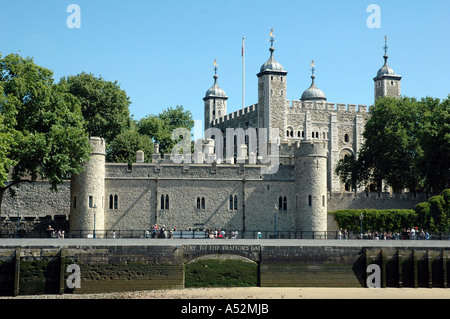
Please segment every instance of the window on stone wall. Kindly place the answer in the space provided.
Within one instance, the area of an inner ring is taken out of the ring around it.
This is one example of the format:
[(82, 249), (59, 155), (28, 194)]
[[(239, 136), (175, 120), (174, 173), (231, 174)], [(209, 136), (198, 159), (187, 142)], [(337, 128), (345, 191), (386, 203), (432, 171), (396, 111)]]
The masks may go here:
[(237, 195), (230, 195), (229, 200), (229, 210), (233, 210), (237, 211), (238, 207), (238, 200)]
[(77, 197), (75, 195), (73, 198), (73, 208), (76, 209), (77, 204), (76, 199), (77, 201)]
[(118, 209), (118, 195), (112, 195), (112, 193), (109, 197), (109, 209)]
[(290, 127), (288, 127), (286, 132), (286, 136), (289, 137), (293, 137), (293, 129)]
[(325, 197), (323, 194), (322, 199), (322, 206), (325, 207)]
[(310, 194), (308, 197), (308, 206), (312, 206), (312, 197)]
[(202, 209), (202, 210), (206, 209), (206, 205), (205, 198), (203, 197), (197, 197), (197, 209)]
[(161, 210), (168, 210), (169, 208), (169, 195), (166, 195), (162, 194), (160, 200), (160, 204)]
[(287, 211), (287, 197), (285, 196), (280, 196), (279, 199), (278, 206), (278, 210), (281, 211)]
[(88, 202), (89, 208), (93, 208), (93, 196), (89, 196), (88, 198)]
[(349, 141), (349, 136), (350, 135), (346, 134), (344, 136), (344, 140), (347, 144)]

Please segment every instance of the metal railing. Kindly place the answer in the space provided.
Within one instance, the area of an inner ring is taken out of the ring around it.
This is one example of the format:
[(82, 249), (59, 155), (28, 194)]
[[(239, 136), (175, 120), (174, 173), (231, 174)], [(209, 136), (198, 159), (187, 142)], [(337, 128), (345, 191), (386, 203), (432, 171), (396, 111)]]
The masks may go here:
[(358, 232), (324, 231), (276, 231), (266, 230), (262, 231), (256, 230), (235, 231), (227, 230), (222, 234), (218, 231), (217, 233), (211, 230), (177, 230), (173, 231), (169, 230), (165, 231), (158, 230), (154, 231), (150, 230), (107, 230), (103, 231), (85, 230), (57, 231), (30, 231), (20, 230), (15, 232), (9, 231), (0, 231), (0, 238), (88, 238), (105, 239), (109, 238), (152, 239), (337, 239), (344, 240), (348, 239), (385, 240), (450, 240), (450, 233), (418, 233), (413, 236), (409, 234), (405, 233), (366, 232), (362, 234)]

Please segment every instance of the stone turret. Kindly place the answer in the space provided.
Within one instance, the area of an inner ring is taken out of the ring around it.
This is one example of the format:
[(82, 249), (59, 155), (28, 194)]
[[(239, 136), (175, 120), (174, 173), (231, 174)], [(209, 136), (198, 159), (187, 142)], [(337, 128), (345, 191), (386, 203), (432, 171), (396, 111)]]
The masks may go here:
[(269, 59), (261, 66), (260, 71), (257, 75), (258, 79), (258, 127), (270, 129), (278, 128), (278, 136), (270, 136), (270, 142), (275, 142), (274, 138), (278, 140), (278, 142), (284, 139), (284, 133), (286, 130), (286, 109), (288, 105), (287, 98), (287, 72), (279, 62), (275, 59), (274, 54), (275, 48), (272, 46), (275, 41), (272, 29), (270, 33), (270, 37), (269, 41), (271, 42), (270, 55)]
[(306, 140), (297, 143), (294, 155), (295, 165), (295, 190), (297, 203), (296, 226), (296, 230), (310, 232), (304, 234), (304, 236), (313, 235), (313, 232), (319, 232), (314, 234), (316, 238), (324, 235), (327, 230), (327, 166), (328, 146), (326, 141)]
[(92, 151), (90, 159), (85, 165), (84, 171), (77, 175), (72, 176), (71, 181), (71, 198), (70, 221), (70, 230), (72, 234), (82, 237), (87, 237), (92, 235), (99, 239), (104, 236), (104, 231), (105, 175), (105, 139), (97, 137), (91, 137), (90, 140)]

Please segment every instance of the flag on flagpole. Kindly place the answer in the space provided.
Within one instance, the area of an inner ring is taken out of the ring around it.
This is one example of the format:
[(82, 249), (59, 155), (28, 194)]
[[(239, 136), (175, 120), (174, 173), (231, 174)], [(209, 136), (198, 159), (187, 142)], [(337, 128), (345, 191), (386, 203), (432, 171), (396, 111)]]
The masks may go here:
[(242, 50), (241, 54), (242, 58), (244, 55), (244, 51), (245, 43), (244, 42), (245, 38), (243, 36), (242, 41)]

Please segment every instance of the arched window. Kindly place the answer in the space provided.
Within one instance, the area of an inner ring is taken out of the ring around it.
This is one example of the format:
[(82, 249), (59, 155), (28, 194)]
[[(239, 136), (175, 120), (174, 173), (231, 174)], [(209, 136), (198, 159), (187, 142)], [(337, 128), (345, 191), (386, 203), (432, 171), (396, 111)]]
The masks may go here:
[(200, 209), (201, 207), (201, 201), (199, 196), (197, 199), (197, 209)]
[(202, 197), (201, 202), (201, 209), (205, 209), (206, 207), (205, 203), (205, 199), (206, 198)]
[(294, 136), (293, 129), (292, 127), (288, 127), (286, 131), (286, 136), (288, 137), (292, 137)]
[(237, 195), (235, 195), (234, 198), (234, 210), (236, 210), (237, 212), (238, 202)]
[(233, 197), (234, 196), (230, 195), (229, 200), (229, 210), (233, 210), (233, 206), (234, 208), (233, 203)]
[(287, 198), (285, 195), (283, 198), (283, 210), (286, 211), (287, 211)]
[(114, 209), (118, 209), (118, 196), (117, 193), (114, 197)]
[(161, 209), (164, 210), (165, 208), (165, 199), (164, 195), (161, 195), (160, 206), (161, 204)]
[(114, 203), (113, 200), (113, 196), (112, 193), (109, 197), (109, 209), (113, 209), (114, 205), (113, 207)]
[(169, 195), (166, 195), (165, 198), (165, 209), (168, 210), (169, 208)]

